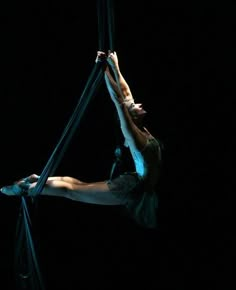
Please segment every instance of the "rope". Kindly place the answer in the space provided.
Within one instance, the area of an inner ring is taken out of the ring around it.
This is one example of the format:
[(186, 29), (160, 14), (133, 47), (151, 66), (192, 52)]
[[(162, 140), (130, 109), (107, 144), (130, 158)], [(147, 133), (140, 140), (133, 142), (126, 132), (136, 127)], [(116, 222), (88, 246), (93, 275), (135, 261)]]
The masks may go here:
[[(83, 92), (75, 109), (68, 123), (65, 128), (59, 141), (50, 157), (39, 178), (35, 187), (32, 191), (31, 195), (34, 196), (40, 194), (49, 176), (54, 174), (71, 140), (76, 130), (77, 130), (83, 115), (87, 106), (91, 99), (95, 94), (98, 88), (98, 86), (101, 82), (103, 75), (103, 71), (101, 70), (100, 63), (96, 63), (88, 80)], [(95, 78), (95, 73), (98, 75)]]
[[(97, 0), (98, 30), (99, 36), (98, 45), (98, 49), (102, 51), (104, 51), (108, 49), (112, 51), (114, 51), (114, 39), (115, 31), (114, 26), (115, 28), (114, 22), (115, 24), (114, 15), (114, 4), (112, 0)], [(105, 46), (105, 42), (109, 46), (107, 47)], [(105, 32), (106, 28), (107, 28), (106, 34)]]
[(114, 4), (112, 0), (107, 0), (107, 14), (106, 14), (108, 18), (107, 21), (108, 21), (107, 25), (108, 29), (109, 43), (109, 49), (112, 51), (114, 51), (114, 38), (113, 38), (115, 34), (113, 33), (115, 32), (114, 25), (114, 7), (113, 9)]
[(97, 0), (97, 10), (98, 28), (98, 36), (99, 34), (98, 43), (98, 50), (103, 51), (105, 50), (105, 5), (104, 0)]
[[(45, 288), (41, 274), (33, 241), (31, 234), (32, 225), (26, 202), (24, 197), (21, 197), (21, 205), (16, 230), (17, 241), (15, 247), (15, 266), (17, 277), (16, 282), (21, 289), (38, 290), (44, 290)], [(103, 78), (103, 70), (101, 69), (101, 65), (98, 61), (94, 66), (75, 109), (49, 159), (45, 166), (35, 187), (32, 192), (31, 200), (34, 202), (36, 198), (41, 192), (49, 176), (54, 174), (73, 136), (79, 125), (87, 107), (92, 98), (95, 94)], [(107, 5), (105, 5), (104, 0), (100, 0), (97, 5), (98, 11), (98, 23), (99, 33), (98, 48), (102, 50), (104, 48), (105, 38), (105, 21), (104, 12), (106, 7), (108, 15), (110, 14), (108, 18), (109, 43), (110, 49), (114, 48), (113, 42), (114, 42), (112, 35), (114, 30), (114, 15), (112, 12), (111, 0), (107, 0)]]
[(17, 274), (16, 281), (17, 286), (23, 289), (28, 289), (26, 288), (37, 290), (44, 290), (45, 288), (42, 278), (39, 266), (37, 259), (35, 250), (34, 245), (31, 234), (31, 225), (32, 225), (24, 196), (21, 200), (20, 217), (18, 221), (16, 233), (18, 238), (18, 242), (15, 248), (15, 270)]

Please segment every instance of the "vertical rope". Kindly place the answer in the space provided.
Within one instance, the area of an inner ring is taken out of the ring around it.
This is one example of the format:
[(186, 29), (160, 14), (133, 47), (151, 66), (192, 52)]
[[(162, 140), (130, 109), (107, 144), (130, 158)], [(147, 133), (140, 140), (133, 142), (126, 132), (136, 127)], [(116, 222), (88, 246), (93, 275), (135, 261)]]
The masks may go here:
[(97, 10), (98, 28), (98, 50), (103, 51), (105, 50), (105, 5), (104, 0), (97, 0)]
[[(97, 8), (98, 14), (97, 12), (98, 18), (98, 33), (99, 37), (98, 42), (98, 50), (104, 51), (108, 48), (110, 50), (114, 51), (114, 43), (115, 27), (114, 22), (115, 24), (114, 17), (114, 5), (113, 0), (97, 0)], [(105, 33), (105, 30), (107, 30), (107, 33)], [(108, 47), (105, 46), (107, 45)]]
[(114, 51), (114, 35), (115, 29), (114, 22), (115, 24), (114, 17), (114, 4), (112, 0), (107, 0), (107, 20), (109, 41), (109, 49), (112, 51)]
[(25, 199), (23, 196), (21, 199), (21, 204), (20, 213), (19, 217), (16, 231), (17, 237), (17, 243), (15, 249), (15, 270), (17, 275), (16, 278), (16, 284), (17, 288), (22, 287), (20, 288), (25, 289), (43, 290), (45, 289), (40, 271), (35, 249), (33, 241), (31, 234), (31, 222)]

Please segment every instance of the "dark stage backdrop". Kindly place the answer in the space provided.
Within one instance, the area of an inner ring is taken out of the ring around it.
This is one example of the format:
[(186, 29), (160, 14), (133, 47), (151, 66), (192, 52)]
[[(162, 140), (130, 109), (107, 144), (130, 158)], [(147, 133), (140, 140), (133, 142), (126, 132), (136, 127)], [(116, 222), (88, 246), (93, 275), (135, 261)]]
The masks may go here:
[[(121, 215), (116, 208), (83, 204), (59, 198), (43, 197), (39, 199), (37, 209), (32, 212), (34, 238), (42, 272), (48, 289), (110, 289), (127, 287), (133, 289), (142, 284), (141, 289), (192, 289), (192, 285), (205, 285), (210, 290), (218, 283), (225, 289), (230, 280), (231, 266), (230, 257), (230, 229), (229, 186), (231, 179), (220, 188), (218, 175), (209, 174), (209, 163), (218, 174), (221, 169), (220, 162), (226, 159), (226, 151), (233, 152), (232, 142), (226, 147), (223, 121), (231, 128), (232, 97), (234, 90), (232, 73), (235, 62), (233, 50), (233, 12), (235, 8), (233, 4), (215, 5), (198, 3), (189, 5), (178, 2), (134, 1), (130, 3), (124, 0), (115, 2), (115, 49), (119, 56), (121, 68), (137, 101), (142, 102), (147, 111), (146, 127), (164, 142), (164, 164), (162, 177), (158, 188), (159, 198), (159, 225), (156, 231), (142, 229)], [(17, 1), (1, 3), (0, 106), (1, 110), (0, 119), (0, 187), (30, 174), (41, 173), (77, 103), (93, 67), (98, 47), (98, 37), (96, 1)], [(108, 178), (114, 158), (116, 142), (114, 110), (103, 83), (98, 92), (90, 102), (78, 128), (55, 174), (75, 176), (85, 181), (95, 181)], [(0, 257), (1, 289), (14, 289), (13, 257), (16, 224), (20, 202), (17, 197), (0, 196)], [(217, 194), (213, 187), (216, 181), (222, 195)], [(211, 137), (216, 141), (212, 146)], [(222, 149), (219, 155), (219, 143)], [(210, 186), (204, 182), (209, 180)]]

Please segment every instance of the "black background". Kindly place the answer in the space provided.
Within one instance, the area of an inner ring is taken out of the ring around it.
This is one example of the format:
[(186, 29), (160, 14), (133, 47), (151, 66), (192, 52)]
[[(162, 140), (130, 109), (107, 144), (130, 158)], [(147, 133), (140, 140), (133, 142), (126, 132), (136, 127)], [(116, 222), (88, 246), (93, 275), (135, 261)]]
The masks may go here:
[[(159, 196), (158, 227), (156, 231), (142, 229), (120, 215), (116, 208), (83, 204), (59, 198), (40, 197), (36, 211), (33, 211), (35, 240), (41, 268), (47, 289), (110, 289), (125, 287), (133, 289), (140, 285), (142, 289), (192, 289), (193, 285), (204, 285), (211, 290), (220, 285), (225, 289), (230, 289), (231, 265), (231, 213), (230, 192), (232, 159), (227, 157), (233, 152), (233, 97), (235, 90), (233, 75), (235, 63), (234, 42), (234, 15), (235, 7), (234, 3), (199, 2), (193, 3), (144, 1), (128, 3), (122, 0), (115, 3), (115, 26), (114, 41), (121, 68), (137, 101), (142, 102), (147, 112), (146, 127), (164, 142), (164, 171), (158, 188)], [(1, 45), (0, 128), (1, 132), (0, 169), (0, 186), (8, 184), (24, 176), (42, 171), (77, 103), (93, 67), (98, 47), (98, 33), (96, 1), (75, 2), (70, 1), (43, 1), (39, 3), (24, 1), (8, 2), (1, 6)], [(57, 175), (70, 175), (86, 181), (104, 180), (108, 177), (114, 157), (116, 143), (114, 131), (114, 110), (103, 85), (89, 104), (78, 128), (57, 170)], [(19, 198), (0, 195), (1, 243), (0, 257), (1, 289), (13, 289), (13, 261), (16, 224), (20, 202)]]

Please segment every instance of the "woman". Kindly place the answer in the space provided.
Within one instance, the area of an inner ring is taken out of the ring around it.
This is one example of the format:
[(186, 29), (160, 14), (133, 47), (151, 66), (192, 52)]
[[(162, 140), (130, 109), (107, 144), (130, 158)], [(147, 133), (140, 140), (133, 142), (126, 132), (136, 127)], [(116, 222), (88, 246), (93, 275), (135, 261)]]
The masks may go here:
[[(58, 196), (81, 202), (105, 205), (120, 205), (139, 224), (151, 228), (156, 227), (156, 219), (157, 197), (155, 190), (160, 174), (161, 160), (161, 150), (159, 142), (152, 135), (143, 125), (143, 119), (146, 113), (141, 104), (135, 104), (131, 91), (120, 70), (117, 53), (109, 51), (107, 56), (104, 52), (98, 51), (97, 54), (96, 62), (103, 62), (104, 66), (104, 76), (106, 85), (112, 101), (114, 104), (119, 118), (121, 130), (125, 140), (125, 144), (129, 149), (133, 160), (134, 172), (125, 172), (114, 179), (88, 183), (72, 177), (64, 176), (59, 176), (49, 177), (40, 195)], [(3, 187), (0, 192), (7, 195), (22, 195), (26, 190), (29, 196), (30, 193), (37, 183), (39, 176), (34, 173), (28, 177), (21, 179), (12, 185)]]

